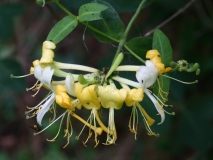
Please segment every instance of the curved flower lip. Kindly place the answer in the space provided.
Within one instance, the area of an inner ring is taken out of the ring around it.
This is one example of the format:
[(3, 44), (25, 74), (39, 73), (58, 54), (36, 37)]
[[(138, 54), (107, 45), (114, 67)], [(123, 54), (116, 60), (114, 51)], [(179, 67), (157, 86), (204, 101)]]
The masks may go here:
[(109, 85), (104, 87), (100, 86), (99, 85), (98, 92), (99, 96), (101, 100), (101, 103), (104, 108), (108, 108), (112, 107), (116, 109), (120, 109), (122, 106), (124, 101), (125, 101), (127, 93), (127, 90), (125, 89), (121, 89), (119, 90), (112, 86)]
[(49, 99), (42, 105), (42, 107), (39, 111), (36, 118), (37, 120), (37, 122), (40, 126), (41, 124), (41, 120), (42, 122), (43, 117), (45, 114), (49, 109), (55, 100), (55, 94), (53, 93)]
[(127, 95), (125, 101), (126, 105), (130, 107), (130, 106), (134, 106), (132, 105), (137, 102), (141, 102), (142, 101), (144, 96), (143, 91), (143, 89), (141, 88), (137, 88), (139, 89), (132, 89), (127, 92)]
[(164, 111), (158, 102), (152, 95), (149, 91), (148, 89), (144, 89), (146, 90), (144, 91), (146, 94), (150, 99), (153, 103), (156, 109), (161, 117), (161, 121), (162, 122), (158, 123), (158, 125), (163, 123), (165, 119), (165, 115)]
[(75, 86), (74, 79), (72, 75), (72, 74), (69, 73), (66, 77), (65, 82), (66, 89), (69, 94), (73, 96), (75, 96)]
[(136, 77), (138, 81), (142, 87), (143, 89), (147, 88), (151, 86), (155, 83), (156, 80), (158, 75), (158, 71), (157, 69), (151, 61), (146, 61), (146, 66), (141, 66), (139, 70), (139, 71), (136, 72)]
[(54, 73), (54, 69), (50, 69), (52, 68), (50, 67), (49, 66), (45, 68), (42, 70), (42, 67), (39, 65), (38, 64), (35, 68), (34, 73), (35, 78), (37, 79), (46, 86), (51, 89), (51, 80)]
[(81, 84), (77, 83), (75, 85), (75, 94), (78, 99), (83, 106), (87, 109), (92, 109), (94, 108), (99, 109), (101, 106), (96, 93), (95, 91), (97, 86), (95, 85), (91, 85), (87, 87), (83, 88)]

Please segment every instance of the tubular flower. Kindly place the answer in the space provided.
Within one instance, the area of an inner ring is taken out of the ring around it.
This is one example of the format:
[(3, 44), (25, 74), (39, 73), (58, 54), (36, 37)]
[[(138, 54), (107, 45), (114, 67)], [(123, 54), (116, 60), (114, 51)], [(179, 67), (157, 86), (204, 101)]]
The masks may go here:
[(83, 106), (87, 109), (91, 109), (93, 108), (100, 109), (100, 103), (99, 101), (96, 93), (95, 90), (98, 87), (95, 85), (91, 85), (87, 87), (86, 87), (83, 89), (82, 85), (80, 83), (76, 83), (75, 86), (75, 94), (78, 99)]
[[(91, 85), (87, 87), (83, 88), (81, 84), (77, 83), (75, 85), (75, 94), (77, 98), (80, 102), (86, 109), (91, 110), (91, 113), (89, 119), (88, 117), (88, 121), (90, 121), (90, 125), (89, 126), (85, 123), (83, 124), (87, 125), (90, 128), (88, 137), (86, 141), (82, 143), (86, 146), (87, 141), (88, 141), (92, 134), (91, 129), (94, 130), (95, 136), (95, 144), (96, 142), (95, 148), (99, 143), (98, 139), (97, 141), (97, 136), (101, 134), (103, 130), (101, 127), (96, 127), (96, 119), (98, 115), (97, 114), (97, 110), (99, 110), (101, 106), (99, 101), (95, 90), (97, 90), (97, 86), (95, 85)], [(94, 126), (91, 125), (94, 124)], [(81, 135), (77, 136), (78, 137)]]
[(125, 89), (121, 89), (119, 90), (114, 87), (114, 86), (109, 85), (107, 86), (99, 86), (98, 90), (98, 94), (100, 98), (102, 106), (105, 108), (109, 108), (109, 112), (108, 129), (107, 136), (106, 145), (115, 144), (116, 138), (117, 140), (117, 136), (116, 129), (114, 119), (114, 109), (118, 109), (117, 110), (121, 108), (126, 98), (127, 92), (127, 90)]
[[(55, 97), (54, 88), (51, 84), (52, 77), (54, 73), (54, 70), (49, 67), (42, 69), (40, 65), (38, 65), (35, 67), (34, 74), (35, 78), (39, 80), (40, 82), (36, 89), (38, 91), (32, 96), (35, 96), (43, 85), (47, 88), (51, 90), (53, 92), (48, 96), (36, 106), (28, 109), (30, 109), (30, 111), (26, 112), (26, 114), (30, 114), (28, 113), (35, 111), (33, 110), (37, 110), (32, 114), (34, 117), (37, 113), (37, 122), (40, 126), (44, 115), (50, 108), (55, 100)], [(26, 116), (29, 117), (28, 115)]]
[(165, 68), (165, 66), (162, 62), (162, 60), (160, 54), (157, 50), (149, 50), (146, 54), (146, 58), (150, 59), (151, 62), (155, 65), (158, 70), (158, 74), (162, 74), (168, 72), (172, 70), (172, 68), (170, 67)]
[(151, 91), (147, 89), (148, 87), (152, 86), (155, 82), (157, 78), (158, 72), (157, 68), (154, 65), (151, 61), (146, 61), (146, 66), (141, 66), (139, 70), (139, 71), (136, 72), (136, 77), (138, 81), (141, 85), (144, 91), (150, 99), (152, 101), (161, 117), (161, 122), (157, 124), (162, 124), (165, 118), (165, 114), (163, 108), (158, 102), (155, 98), (151, 93)]
[(125, 84), (125, 88), (129, 89), (128, 90), (127, 96), (125, 102), (128, 107), (131, 107), (132, 105), (132, 111), (129, 122), (129, 127), (130, 131), (134, 133), (135, 135), (135, 140), (136, 138), (138, 122), (138, 113), (137, 108), (139, 109), (144, 120), (145, 126), (147, 130), (149, 135), (154, 135), (158, 136), (154, 133), (153, 133), (150, 127), (156, 121), (150, 117), (139, 103), (140, 102), (142, 101), (144, 96), (143, 89), (141, 88), (135, 89), (131, 89), (126, 85)]
[(67, 91), (65, 86), (61, 85), (57, 85), (56, 88), (56, 103), (60, 105), (60, 106), (69, 110), (70, 110), (74, 111), (75, 109), (72, 105), (71, 100), (72, 99), (68, 96)]
[(49, 41), (45, 41), (43, 42), (42, 51), (42, 56), (40, 60), (40, 64), (43, 66), (46, 66), (46, 64), (51, 63), (53, 63), (54, 53), (52, 50), (56, 48), (56, 46), (53, 42)]

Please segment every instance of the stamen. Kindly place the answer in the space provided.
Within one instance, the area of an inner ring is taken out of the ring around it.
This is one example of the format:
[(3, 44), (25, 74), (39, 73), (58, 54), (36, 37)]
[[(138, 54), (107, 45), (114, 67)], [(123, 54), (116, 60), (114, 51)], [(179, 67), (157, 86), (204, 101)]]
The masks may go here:
[[(69, 113), (67, 117), (66, 129), (64, 137), (67, 137), (67, 144), (64, 144), (66, 145), (62, 148), (66, 148), (70, 141), (70, 137), (72, 136), (73, 132), (73, 130), (70, 118), (70, 114)], [(70, 133), (69, 130), (69, 125), (70, 127)], [(68, 112), (70, 113), (70, 111)]]
[(196, 80), (193, 82), (187, 82), (181, 81), (179, 80), (166, 75), (161, 75), (163, 76), (174, 80), (185, 84), (191, 84), (198, 83), (198, 80)]
[[(162, 102), (158, 96), (156, 96), (153, 92), (152, 94), (163, 106), (170, 107), (174, 107), (172, 105), (168, 105)], [(150, 92), (151, 94), (151, 91)]]
[(39, 83), (39, 86), (35, 89), (37, 89), (36, 93), (33, 95), (30, 96), (35, 97), (38, 93), (43, 84), (42, 82), (40, 85)]
[(143, 118), (144, 123), (145, 127), (148, 132), (147, 134), (151, 136), (152, 135), (157, 136), (155, 137), (159, 137), (159, 134), (152, 131), (148, 122), (145, 116), (142, 111), (142, 106), (138, 103), (136, 103), (136, 104), (140, 111)]
[(56, 116), (56, 106), (55, 102), (52, 106), (52, 109), (51, 107), (50, 111), (53, 110), (53, 118), (52, 121), (50, 117), (50, 123), (55, 120)]
[(26, 77), (34, 74), (32, 73), (29, 74), (21, 76), (15, 76), (12, 74), (9, 76), (12, 78), (21, 78)]
[[(55, 140), (58, 136), (60, 132), (62, 123), (65, 116), (66, 115), (64, 115), (61, 120), (58, 131), (55, 137), (52, 139), (51, 140), (47, 139), (46, 140), (50, 142), (54, 142)], [(65, 113), (66, 113), (66, 112), (65, 111)]]
[(59, 119), (63, 116), (63, 118), (68, 111), (67, 111), (64, 113), (55, 120), (42, 130), (39, 132), (33, 134), (36, 135), (37, 135), (41, 133), (47, 129), (48, 128)]
[(39, 81), (38, 79), (35, 84), (30, 88), (26, 88), (26, 92), (27, 91), (34, 89), (37, 85)]
[(49, 95), (44, 99), (37, 105), (34, 107), (30, 107), (26, 106), (28, 110), (29, 108), (30, 110), (31, 111), (26, 111), (25, 114), (32, 112), (32, 111), (38, 107), (45, 101), (50, 97), (53, 96), (51, 95), (53, 94)]

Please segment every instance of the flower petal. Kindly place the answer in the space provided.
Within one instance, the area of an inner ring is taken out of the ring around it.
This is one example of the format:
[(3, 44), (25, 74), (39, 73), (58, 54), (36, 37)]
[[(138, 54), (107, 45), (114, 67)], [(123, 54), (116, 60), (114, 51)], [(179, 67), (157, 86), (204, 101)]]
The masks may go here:
[(36, 79), (40, 80), (40, 79), (42, 76), (42, 69), (40, 65), (37, 65), (34, 70), (34, 75)]
[(158, 123), (158, 125), (163, 123), (165, 119), (165, 115), (164, 111), (158, 102), (154, 97), (154, 95), (153, 97), (151, 93), (150, 93), (148, 89), (145, 89), (145, 92), (150, 99), (153, 103), (154, 104), (156, 109), (157, 109), (158, 112), (161, 117), (161, 121), (162, 122)]
[(55, 94), (53, 93), (49, 99), (43, 104), (41, 109), (38, 113), (36, 119), (37, 117), (37, 122), (40, 126), (41, 124), (41, 120), (42, 122), (43, 117), (45, 114), (49, 109), (55, 100)]
[(75, 96), (75, 91), (74, 88), (75, 90), (74, 86), (75, 87), (74, 83), (74, 79), (72, 75), (73, 74), (69, 74), (66, 76), (65, 83), (66, 89), (67, 91), (70, 95)]

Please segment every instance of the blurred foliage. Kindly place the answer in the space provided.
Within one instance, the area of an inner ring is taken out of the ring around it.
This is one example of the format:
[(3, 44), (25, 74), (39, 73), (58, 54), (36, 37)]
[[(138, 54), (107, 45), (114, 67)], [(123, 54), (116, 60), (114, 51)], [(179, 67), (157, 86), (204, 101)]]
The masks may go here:
[[(58, 20), (58, 17), (65, 17), (64, 13), (51, 3), (42, 8), (33, 0), (23, 2), (19, 0), (9, 2), (6, 0), (1, 0), (0, 5), (0, 88), (1, 115), (0, 126), (0, 159), (4, 160), (15, 159), (21, 160), (28, 159), (40, 159), (44, 160), (51, 159), (120, 159), (124, 160), (133, 159), (165, 160), (170, 159), (209, 160), (213, 159), (213, 82), (213, 49), (212, 45), (213, 25), (213, 4), (211, 0), (198, 0), (189, 8), (160, 29), (169, 37), (174, 54), (174, 61), (181, 59), (185, 59), (192, 63), (197, 62), (201, 64), (201, 73), (198, 77), (193, 73), (189, 74), (183, 73), (173, 73), (170, 76), (186, 81), (190, 81), (199, 80), (199, 84), (189, 85), (182, 84), (171, 80), (171, 85), (169, 99), (169, 104), (173, 104), (173, 108), (166, 108), (169, 112), (176, 111), (176, 116), (166, 115), (166, 119), (164, 123), (160, 125), (155, 124), (152, 128), (156, 132), (161, 133), (159, 138), (147, 136), (141, 117), (136, 141), (134, 136), (128, 129), (128, 121), (131, 109), (127, 107), (123, 107), (119, 112), (115, 111), (118, 136), (117, 145), (107, 146), (100, 144), (97, 148), (93, 148), (93, 140), (90, 140), (86, 149), (80, 142), (87, 138), (87, 133), (82, 134), (81, 138), (78, 142), (74, 138), (79, 133), (83, 126), (73, 120), (73, 128), (75, 128), (70, 144), (66, 149), (62, 148), (66, 141), (62, 136), (63, 131), (56, 141), (52, 143), (44, 141), (49, 137), (53, 137), (58, 131), (57, 125), (51, 127), (45, 132), (33, 137), (33, 131), (29, 126), (35, 125), (35, 120), (25, 120), (24, 110), (26, 105), (33, 106), (39, 103), (45, 94), (41, 91), (35, 98), (30, 97), (31, 93), (25, 91), (26, 86), (29, 87), (35, 83), (33, 76), (23, 79), (11, 79), (9, 74), (19, 75), (28, 74), (32, 61), (40, 57), (41, 51), (41, 44), (46, 38), (50, 30)], [(79, 25), (74, 32), (58, 45), (56, 51), (56, 58), (61, 61), (73, 63), (79, 63), (98, 68), (107, 67), (109, 66), (116, 50), (112, 45), (99, 43), (90, 32), (83, 33), (84, 27)], [(186, 1), (182, 0), (171, 1), (167, 0), (157, 0), (142, 11), (131, 31), (129, 45), (131, 45), (132, 37), (140, 37), (160, 23), (165, 20), (186, 4)], [(134, 11), (140, 0), (131, 1), (125, 0), (107, 0), (107, 2), (113, 6), (117, 12), (123, 12), (119, 14), (126, 27), (133, 13), (128, 11)], [(78, 9), (82, 4), (90, 2), (89, 0), (75, 1), (62, 0), (62, 3), (69, 8), (72, 12), (77, 13)], [(151, 116), (156, 119), (157, 124), (160, 120), (160, 117), (156, 115), (156, 110), (150, 101), (146, 96), (142, 105)], [(122, 64), (128, 63), (135, 64), (141, 64), (127, 54)], [(134, 73), (122, 73), (130, 79), (134, 79)], [(85, 118), (89, 114), (85, 109), (82, 114)], [(100, 137), (100, 142), (104, 142), (106, 137), (104, 135)], [(83, 45), (86, 44), (87, 48)]]

